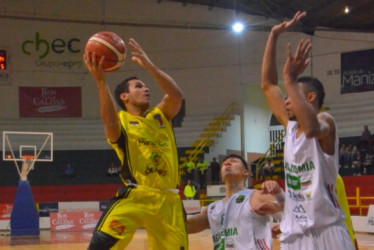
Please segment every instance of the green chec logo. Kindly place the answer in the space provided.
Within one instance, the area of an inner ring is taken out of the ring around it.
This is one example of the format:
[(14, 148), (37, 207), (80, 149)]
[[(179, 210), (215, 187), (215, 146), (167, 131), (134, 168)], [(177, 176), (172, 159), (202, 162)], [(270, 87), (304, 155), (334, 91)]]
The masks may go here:
[(287, 187), (292, 189), (295, 190), (300, 190), (301, 188), (301, 186), (300, 177), (296, 176), (294, 176), (287, 174), (286, 177)]
[(80, 51), (79, 47), (80, 39), (76, 38), (72, 38), (68, 40), (64, 40), (60, 38), (57, 38), (50, 42), (40, 37), (39, 32), (36, 32), (34, 40), (27, 40), (23, 42), (21, 48), (23, 53), (27, 55), (31, 55), (34, 50), (37, 53), (40, 59), (45, 58), (51, 51), (57, 54), (61, 54), (67, 51), (74, 53), (79, 53)]

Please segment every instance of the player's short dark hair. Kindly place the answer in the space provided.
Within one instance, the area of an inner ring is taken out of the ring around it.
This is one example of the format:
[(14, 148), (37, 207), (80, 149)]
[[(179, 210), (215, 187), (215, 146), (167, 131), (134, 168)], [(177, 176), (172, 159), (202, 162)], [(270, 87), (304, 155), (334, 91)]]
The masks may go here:
[(117, 86), (114, 93), (115, 94), (115, 98), (117, 103), (122, 109), (126, 110), (126, 108), (121, 99), (120, 96), (123, 93), (129, 93), (128, 82), (131, 80), (138, 79), (138, 77), (134, 76), (132, 76), (127, 78), (117, 85)]
[(245, 169), (248, 170), (248, 165), (246, 161), (240, 156), (235, 154), (232, 154), (228, 155), (224, 158), (222, 162), (223, 162), (228, 159), (231, 158), (235, 158), (239, 159), (242, 163)]
[(314, 77), (304, 76), (297, 79), (297, 82), (299, 82), (305, 85), (309, 88), (316, 93), (318, 100), (318, 104), (319, 110), (322, 106), (324, 101), (325, 93), (324, 88), (321, 82), (316, 78)]

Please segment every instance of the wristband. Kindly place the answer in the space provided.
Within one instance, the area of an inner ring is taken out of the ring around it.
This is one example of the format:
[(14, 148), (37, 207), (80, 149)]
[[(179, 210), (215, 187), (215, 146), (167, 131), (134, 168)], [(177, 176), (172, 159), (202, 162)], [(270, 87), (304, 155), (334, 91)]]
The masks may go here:
[(277, 194), (273, 196), (276, 198), (277, 202), (278, 202), (280, 203), (285, 201), (285, 195), (283, 190), (281, 188), (281, 191)]

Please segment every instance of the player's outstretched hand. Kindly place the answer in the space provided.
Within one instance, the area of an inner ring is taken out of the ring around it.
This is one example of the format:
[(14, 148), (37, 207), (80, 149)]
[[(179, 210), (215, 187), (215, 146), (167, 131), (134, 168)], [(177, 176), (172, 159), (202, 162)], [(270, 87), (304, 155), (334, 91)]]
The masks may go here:
[(283, 33), (285, 32), (292, 26), (298, 22), (307, 15), (306, 14), (305, 10), (304, 12), (298, 11), (291, 20), (287, 21), (285, 21), (273, 27), (271, 32), (276, 36), (278, 36)]
[(281, 188), (277, 181), (272, 180), (268, 180), (264, 182), (263, 182), (261, 186), (261, 192), (265, 194), (270, 194), (275, 195), (280, 193), (281, 192)]
[(132, 38), (130, 38), (128, 42), (131, 52), (131, 58), (133, 62), (135, 62), (142, 67), (146, 69), (150, 69), (149, 68), (154, 66), (153, 64), (145, 52), (137, 42)]
[(304, 71), (308, 64), (310, 60), (308, 57), (308, 55), (312, 47), (312, 45), (309, 39), (307, 40), (302, 40), (304, 39), (300, 40), (298, 44), (294, 55), (293, 55), (291, 50), (291, 46), (288, 42), (286, 50), (287, 52), (287, 59), (283, 69), (283, 76), (285, 80), (290, 79), (295, 79)]
[(104, 79), (104, 71), (102, 65), (104, 61), (105, 58), (103, 56), (98, 63), (96, 59), (96, 54), (94, 53), (91, 54), (85, 53), (83, 56), (84, 61), (87, 68), (91, 75), (95, 78), (97, 82), (103, 81)]

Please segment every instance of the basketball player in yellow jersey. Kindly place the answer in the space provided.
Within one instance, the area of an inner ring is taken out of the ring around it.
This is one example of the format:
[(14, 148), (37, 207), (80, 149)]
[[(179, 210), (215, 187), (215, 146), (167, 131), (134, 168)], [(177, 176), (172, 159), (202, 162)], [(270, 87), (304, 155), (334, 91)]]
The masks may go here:
[(358, 245), (354, 232), (350, 213), (348, 201), (346, 195), (345, 186), (342, 178), (339, 174), (337, 177), (336, 186), (337, 199), (345, 215), (345, 223), (347, 227), (349, 235), (356, 250), (358, 249)]
[(165, 94), (160, 102), (155, 107), (150, 108), (150, 97), (149, 88), (142, 81), (135, 77), (130, 77), (118, 85), (115, 91), (115, 98), (122, 110), (117, 113), (102, 67), (103, 57), (98, 64), (94, 53), (92, 56), (84, 55), (84, 60), (87, 67), (97, 84), (99, 95), (101, 117), (104, 124), (107, 139), (117, 153), (123, 168), (120, 174), (124, 185), (112, 200), (98, 223), (89, 246), (88, 250), (124, 249), (128, 245), (137, 229), (144, 227), (147, 232), (150, 249), (179, 249), (188, 250), (188, 241), (185, 226), (184, 214), (182, 202), (176, 188), (178, 183), (178, 161), (174, 135), (170, 121), (178, 112), (181, 106), (182, 96), (181, 90), (172, 78), (153, 64), (144, 51), (135, 40), (130, 38), (128, 44), (131, 51), (131, 59), (141, 67), (148, 71), (159, 87)]

